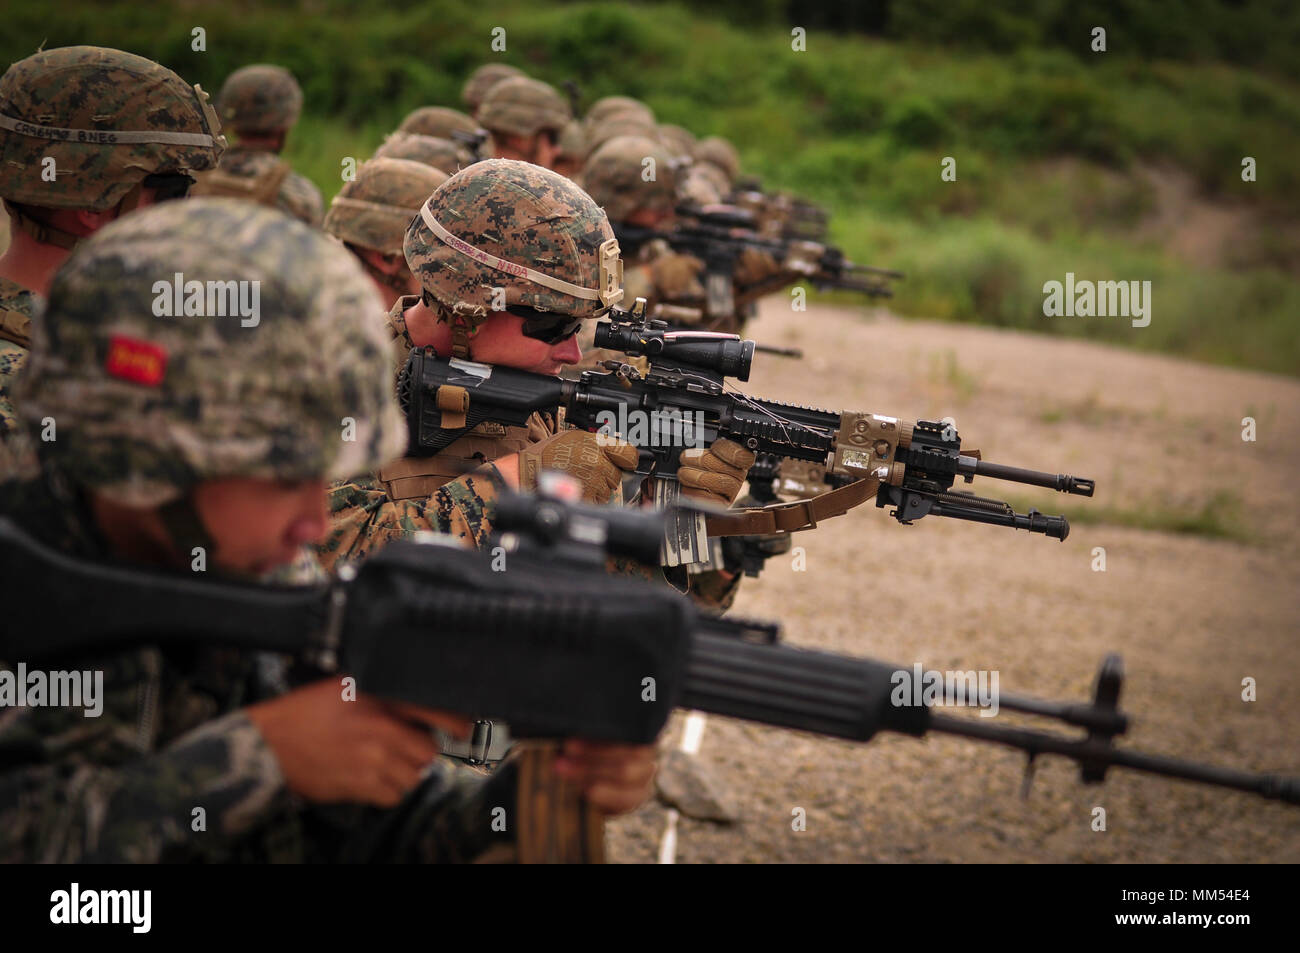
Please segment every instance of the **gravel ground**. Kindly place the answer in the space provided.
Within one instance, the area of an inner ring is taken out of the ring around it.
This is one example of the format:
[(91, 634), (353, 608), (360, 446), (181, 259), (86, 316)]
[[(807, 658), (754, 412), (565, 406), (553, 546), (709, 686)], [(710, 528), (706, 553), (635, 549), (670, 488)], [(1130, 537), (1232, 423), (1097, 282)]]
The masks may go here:
[[(1300, 661), (1300, 508), (1294, 488), (1300, 461), (1300, 382), (1067, 340), (971, 326), (899, 321), (885, 314), (821, 306), (793, 314), (779, 298), (746, 330), (761, 342), (805, 348), (805, 361), (760, 357), (747, 392), (816, 406), (861, 409), (913, 419), (953, 415), (966, 445), (999, 462), (1096, 478), (1095, 505), (1135, 512), (1145, 508), (1197, 509), (1226, 490), (1241, 501), (1234, 521), (1253, 536), (1251, 543), (1076, 522), (1068, 542), (935, 517), (906, 528), (869, 505), (798, 536), (807, 571), (794, 571), (790, 557), (772, 559), (760, 580), (747, 580), (734, 611), (781, 621), (789, 643), (887, 659), (907, 667), (997, 670), (1001, 691), (1083, 701), (1104, 653), (1121, 652), (1128, 675), (1121, 702), (1133, 721), (1124, 746), (1250, 769), (1300, 774), (1300, 695), (1293, 683)], [(1041, 758), (1027, 800), (1020, 797), (1024, 759), (1018, 752), (956, 738), (883, 736), (861, 746), (711, 716), (699, 756), (736, 799), (741, 821), (728, 827), (682, 819), (678, 829), (677, 862), (1300, 862), (1300, 811), (1246, 795), (1117, 770), (1100, 786), (1082, 786), (1070, 761)], [(611, 861), (654, 862), (667, 812), (656, 803), (608, 825)], [(1013, 490), (1048, 513), (1062, 498), (1048, 490)], [(995, 497), (1010, 485), (979, 478), (970, 490)], [(1241, 418), (1257, 419), (1258, 440), (1241, 440)], [(1241, 700), (1246, 676), (1257, 682), (1257, 701)], [(1106, 810), (1106, 831), (1091, 830), (1095, 806)], [(1105, 547), (1106, 572), (1093, 571), (1094, 547)], [(664, 743), (678, 744), (682, 717), (678, 715)], [(796, 807), (806, 815), (806, 830), (791, 829)]]

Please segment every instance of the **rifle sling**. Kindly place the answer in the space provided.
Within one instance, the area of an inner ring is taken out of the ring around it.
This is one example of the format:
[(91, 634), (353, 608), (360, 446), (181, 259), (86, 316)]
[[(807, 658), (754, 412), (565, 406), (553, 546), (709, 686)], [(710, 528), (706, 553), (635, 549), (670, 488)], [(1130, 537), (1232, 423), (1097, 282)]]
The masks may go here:
[(709, 536), (761, 535), (779, 532), (791, 532), (814, 527), (821, 521), (840, 515), (872, 498), (880, 485), (873, 479), (860, 479), (808, 500), (802, 500), (759, 507), (734, 509), (724, 514), (712, 514), (707, 517), (707, 531)]

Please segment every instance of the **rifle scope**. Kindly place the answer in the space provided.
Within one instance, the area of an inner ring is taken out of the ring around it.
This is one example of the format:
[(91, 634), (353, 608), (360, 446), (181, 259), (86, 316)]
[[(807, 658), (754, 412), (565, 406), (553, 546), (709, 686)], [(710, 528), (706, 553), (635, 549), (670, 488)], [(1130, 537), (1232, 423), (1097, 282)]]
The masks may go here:
[(539, 546), (548, 548), (580, 546), (608, 556), (629, 558), (647, 565), (657, 565), (664, 532), (664, 516), (662, 512), (589, 505), (540, 496), (521, 494), (503, 494), (498, 500), (494, 529), (498, 532), (510, 532), (526, 538)]
[(601, 321), (597, 326), (594, 341), (595, 347), (625, 352), (633, 356), (646, 356), (654, 366), (673, 367), (684, 364), (702, 370), (710, 370), (741, 381), (748, 381), (756, 343), (733, 334), (669, 329), (665, 323), (656, 321), (643, 327)]

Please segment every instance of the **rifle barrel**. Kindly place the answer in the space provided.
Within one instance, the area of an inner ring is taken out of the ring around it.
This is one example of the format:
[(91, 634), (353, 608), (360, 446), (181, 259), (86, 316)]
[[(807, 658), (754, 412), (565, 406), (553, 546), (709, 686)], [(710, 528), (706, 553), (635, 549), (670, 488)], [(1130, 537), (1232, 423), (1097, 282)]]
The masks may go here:
[(930, 730), (1007, 745), (1031, 754), (1049, 753), (1067, 756), (1082, 765), (1100, 765), (1122, 767), (1163, 776), (1234, 789), (1300, 805), (1300, 778), (1244, 771), (1196, 763), (1170, 757), (1120, 749), (1098, 740), (1072, 739), (1049, 733), (986, 723), (977, 718), (962, 718), (938, 714), (930, 716)]
[(1080, 478), (1065, 474), (1054, 474), (966, 458), (972, 460), (973, 466), (965, 464), (959, 467), (961, 472), (1014, 482), (1044, 487), (1071, 494), (1092, 497), (1095, 489), (1095, 481), (1087, 478)]

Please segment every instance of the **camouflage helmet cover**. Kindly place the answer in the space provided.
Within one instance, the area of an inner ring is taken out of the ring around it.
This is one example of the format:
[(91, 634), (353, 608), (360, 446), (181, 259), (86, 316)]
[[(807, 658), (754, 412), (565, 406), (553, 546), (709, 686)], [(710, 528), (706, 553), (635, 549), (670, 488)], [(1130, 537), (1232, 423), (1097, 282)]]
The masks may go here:
[(228, 76), (217, 97), (217, 108), (223, 122), (238, 132), (254, 134), (288, 130), (297, 123), (303, 103), (303, 93), (297, 81), (288, 70), (274, 64), (253, 64), (239, 69)]
[(686, 169), (685, 173), (678, 177), (679, 197), (689, 204), (700, 206), (719, 203), (731, 191), (730, 186), (721, 170), (708, 163), (694, 163)]
[(692, 157), (697, 139), (690, 131), (681, 126), (669, 124), (659, 124), (657, 127), (660, 141), (676, 156)]
[(729, 183), (734, 181), (740, 170), (740, 161), (738, 152), (728, 140), (718, 136), (711, 136), (696, 143), (693, 154), (694, 159), (698, 162), (706, 162), (717, 167), (725, 174)]
[(479, 123), (464, 113), (447, 107), (430, 106), (418, 108), (407, 115), (398, 128), (398, 131), (442, 138), (450, 139), (454, 131), (472, 135), (479, 135), (483, 130)]
[(404, 159), (375, 158), (362, 164), (353, 180), (347, 183), (333, 200), (324, 220), (323, 229), (343, 241), (388, 255), (401, 255), (407, 227), (427, 198), (448, 178), (447, 174), (426, 164)]
[(638, 115), (630, 114), (616, 114), (587, 129), (587, 143), (588, 155), (592, 154), (609, 141), (617, 137), (634, 136), (644, 138), (660, 143), (658, 128), (652, 121), (648, 122)]
[[(643, 210), (671, 212), (677, 203), (677, 175), (668, 151), (651, 139), (635, 136), (621, 136), (610, 140), (589, 156), (582, 172), (581, 183), (595, 202), (601, 206), (612, 221), (624, 221), (636, 212)], [(654, 174), (647, 178), (646, 169), (652, 169)]]
[[(172, 71), (146, 58), (103, 47), (75, 46), (41, 52), (12, 64), (0, 79), (0, 196), (13, 202), (47, 208), (69, 208), (101, 211), (114, 207), (149, 175), (169, 173), (192, 175), (214, 168), (227, 146), (217, 115), (201, 87), (188, 85)], [(55, 181), (47, 181), (43, 173), (46, 159), (54, 159)]]
[(495, 159), (481, 161), (454, 175), (431, 196), (407, 231), (405, 246), (406, 261), (426, 292), (438, 303), (439, 318), (474, 333), (494, 309), (495, 288), (504, 290), (504, 303), (583, 318), (598, 316), (622, 298), (622, 267), (616, 240), (606, 215), (584, 191), (565, 177), (539, 166), (517, 160)]
[(462, 99), (472, 114), (477, 111), (488, 91), (497, 83), (508, 78), (526, 75), (523, 71), (504, 63), (489, 63), (481, 66), (471, 73), (462, 90)]
[(656, 123), (653, 111), (644, 103), (634, 98), (623, 96), (609, 96), (596, 101), (588, 110), (584, 119), (585, 125), (590, 128), (616, 115), (630, 115), (641, 119), (648, 125), (652, 126)]
[(473, 156), (467, 147), (452, 140), (421, 134), (398, 131), (390, 134), (374, 153), (374, 158), (386, 158), (411, 160), (423, 163), (450, 175), (473, 162)]
[(477, 113), (478, 121), (492, 133), (522, 136), (533, 136), (545, 130), (552, 130), (559, 134), (573, 117), (568, 103), (555, 88), (543, 82), (522, 76), (502, 80), (490, 88)]
[[(390, 345), (376, 317), (383, 304), (353, 256), (332, 239), (278, 211), (226, 197), (157, 204), (115, 221), (78, 246), (55, 276), (41, 321), (35, 323), (31, 356), (20, 385), (20, 413), (33, 429), (46, 416), (57, 421), (57, 440), (40, 443), (42, 459), (74, 483), (129, 506), (158, 506), (180, 497), (200, 480), (233, 477), (297, 480), (343, 478), (385, 463), (403, 452), (405, 428), (392, 395)], [(239, 293), (256, 308), (214, 307), (214, 287), (227, 306)], [(184, 281), (185, 313), (174, 315), (175, 283)], [(196, 297), (203, 317), (188, 307)]]

